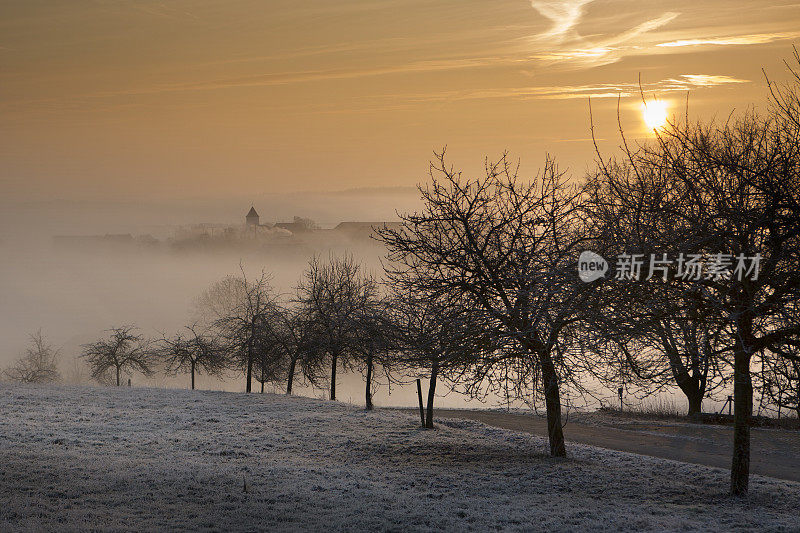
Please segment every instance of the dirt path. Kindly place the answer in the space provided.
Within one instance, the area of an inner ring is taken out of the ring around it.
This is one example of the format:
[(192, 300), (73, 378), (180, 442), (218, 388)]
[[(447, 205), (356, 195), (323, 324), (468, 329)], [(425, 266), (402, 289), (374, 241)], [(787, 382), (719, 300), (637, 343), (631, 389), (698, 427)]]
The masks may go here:
[[(612, 421), (598, 425), (589, 425), (569, 420), (564, 430), (566, 440), (605, 448), (703, 465), (729, 469), (732, 445), (732, 427), (683, 424), (672, 425), (649, 421)], [(751, 473), (800, 482), (800, 433), (773, 429), (752, 429)], [(546, 436), (546, 420), (535, 416), (489, 411), (455, 410), (439, 409), (435, 414), (439, 417), (457, 418), (475, 420), (492, 426)]]

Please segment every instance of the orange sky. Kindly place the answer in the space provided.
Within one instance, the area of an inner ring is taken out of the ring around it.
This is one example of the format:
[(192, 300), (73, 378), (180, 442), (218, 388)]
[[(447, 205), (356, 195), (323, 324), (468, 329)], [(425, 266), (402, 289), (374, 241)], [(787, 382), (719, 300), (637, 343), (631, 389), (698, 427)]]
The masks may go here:
[(0, 2), (0, 190), (4, 199), (202, 197), (361, 187), (412, 185), (424, 178), (429, 153), (446, 143), (457, 164), (478, 169), (483, 157), (508, 148), (531, 172), (549, 151), (579, 176), (592, 158), (586, 99), (592, 95), (599, 135), (614, 146), (616, 95), (623, 93), (622, 108), (628, 134), (646, 136), (636, 85), (640, 73), (646, 90), (682, 109), (686, 91), (690, 91), (690, 112), (698, 116), (726, 115), (730, 108), (764, 103), (763, 67), (778, 80), (784, 78), (780, 60), (790, 57), (792, 44), (800, 42), (800, 4), (793, 2), (736, 1), (466, 0), (217, 0), (24, 0)]

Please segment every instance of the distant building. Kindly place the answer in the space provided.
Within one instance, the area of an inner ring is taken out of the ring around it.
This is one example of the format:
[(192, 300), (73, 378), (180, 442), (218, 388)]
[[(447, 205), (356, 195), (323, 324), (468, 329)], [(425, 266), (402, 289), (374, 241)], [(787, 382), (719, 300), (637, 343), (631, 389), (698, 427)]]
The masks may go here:
[(313, 230), (307, 226), (307, 225), (301, 222), (279, 222), (274, 225), (277, 228), (283, 229), (289, 231), (293, 234), (305, 233)]
[(289, 231), (294, 234), (314, 231), (320, 229), (319, 227), (312, 219), (295, 216), (292, 222), (279, 222), (275, 224), (275, 227)]
[(256, 227), (260, 225), (259, 223), (260, 217), (252, 205), (246, 216), (246, 225), (249, 227)]
[(277, 222), (273, 224), (260, 224), (260, 216), (252, 205), (246, 216), (246, 222), (245, 229), (247, 233), (252, 233), (253, 237), (264, 236), (301, 236), (320, 232), (323, 233), (331, 231), (352, 239), (370, 239), (374, 234), (375, 230), (386, 227), (398, 230), (401, 226), (401, 222), (364, 222), (348, 221), (340, 223), (332, 229), (322, 229), (313, 219), (295, 216), (292, 222)]

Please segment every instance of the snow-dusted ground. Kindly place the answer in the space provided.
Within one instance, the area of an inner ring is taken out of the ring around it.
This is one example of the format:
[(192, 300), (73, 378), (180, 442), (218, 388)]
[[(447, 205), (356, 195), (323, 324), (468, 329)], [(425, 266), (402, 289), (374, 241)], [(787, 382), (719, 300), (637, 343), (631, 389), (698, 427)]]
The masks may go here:
[(727, 497), (727, 474), (720, 470), (574, 444), (569, 446), (570, 460), (549, 459), (543, 439), (469, 421), (445, 420), (436, 431), (419, 430), (417, 419), (410, 413), (382, 411), (367, 413), (355, 407), (305, 398), (157, 389), (38, 387), (0, 385), (0, 530), (256, 530), (569, 530), (800, 530), (800, 484), (754, 476), (749, 497), (743, 500)]

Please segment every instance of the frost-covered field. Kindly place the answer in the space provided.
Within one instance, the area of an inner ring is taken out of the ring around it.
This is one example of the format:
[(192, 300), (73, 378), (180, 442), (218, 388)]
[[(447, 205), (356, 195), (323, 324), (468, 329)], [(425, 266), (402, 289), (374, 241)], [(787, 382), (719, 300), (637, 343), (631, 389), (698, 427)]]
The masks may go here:
[(547, 458), (544, 440), (529, 435), (496, 429), (474, 422), (447, 420), (435, 431), (418, 430), (416, 417), (403, 412), (366, 412), (350, 406), (305, 398), (178, 390), (0, 386), (0, 530), (266, 530), (553, 530), (800, 530), (800, 484), (753, 477), (750, 496), (742, 501), (726, 496), (727, 473), (720, 470), (570, 444), (568, 461)]

